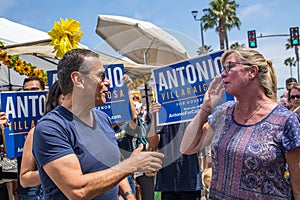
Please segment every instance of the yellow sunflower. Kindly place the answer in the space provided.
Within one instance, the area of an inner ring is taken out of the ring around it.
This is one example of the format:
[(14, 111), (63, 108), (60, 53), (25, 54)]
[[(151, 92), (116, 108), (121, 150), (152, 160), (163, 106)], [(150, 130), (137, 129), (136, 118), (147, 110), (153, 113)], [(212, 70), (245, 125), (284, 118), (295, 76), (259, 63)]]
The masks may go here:
[(22, 71), (24, 75), (29, 76), (30, 75), (32, 70), (32, 66), (30, 64), (26, 64), (26, 66), (25, 64)]
[(7, 66), (8, 68), (12, 68), (13, 66), (12, 67), (13, 62), (10, 58), (6, 56), (3, 61), (3, 64)]
[(33, 71), (33, 75), (41, 79), (43, 78), (44, 74), (43, 75), (43, 70), (41, 69), (36, 69), (34, 70)]
[(19, 73), (22, 72), (22, 69), (24, 65), (24, 63), (22, 59), (18, 58), (18, 59), (14, 67), (15, 71)]
[(81, 38), (83, 33), (80, 29), (80, 23), (77, 21), (72, 19), (68, 19), (64, 20), (65, 19), (60, 18), (60, 24), (59, 22), (55, 22), (52, 30), (48, 32), (49, 37), (50, 35), (50, 41), (51, 39), (50, 45), (54, 46), (54, 52), (56, 52), (56, 57), (58, 58), (62, 58), (64, 54), (68, 51), (72, 49), (78, 48), (78, 44)]
[(18, 65), (15, 65), (14, 70), (19, 73), (23, 73), (23, 68), (24, 66), (22, 61), (22, 64)]
[[(27, 63), (20, 58), (19, 55), (8, 55), (6, 51), (0, 50), (0, 61), (2, 61), (4, 65), (8, 66), (7, 67), (12, 69), (21, 75), (32, 76), (36, 76), (41, 79), (46, 83), (48, 82), (47, 76), (47, 72), (43, 71), (43, 69), (36, 69), (36, 67), (29, 63)], [(0, 42), (0, 47), (1, 45), (1, 40)]]
[(0, 61), (5, 61), (7, 58), (7, 53), (5, 51), (1, 51), (0, 49)]

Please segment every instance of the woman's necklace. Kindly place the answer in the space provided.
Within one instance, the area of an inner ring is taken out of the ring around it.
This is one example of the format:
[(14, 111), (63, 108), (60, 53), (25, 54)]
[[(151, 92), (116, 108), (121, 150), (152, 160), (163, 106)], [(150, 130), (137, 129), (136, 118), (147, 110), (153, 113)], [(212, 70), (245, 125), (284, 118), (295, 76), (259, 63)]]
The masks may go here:
[(252, 114), (247, 117), (245, 115), (241, 110), (239, 105), (238, 107), (238, 111), (241, 112), (239, 113), (243, 115), (243, 119), (244, 123), (245, 123), (253, 117), (255, 113), (261, 109), (261, 106), (259, 105), (256, 110), (252, 112)]

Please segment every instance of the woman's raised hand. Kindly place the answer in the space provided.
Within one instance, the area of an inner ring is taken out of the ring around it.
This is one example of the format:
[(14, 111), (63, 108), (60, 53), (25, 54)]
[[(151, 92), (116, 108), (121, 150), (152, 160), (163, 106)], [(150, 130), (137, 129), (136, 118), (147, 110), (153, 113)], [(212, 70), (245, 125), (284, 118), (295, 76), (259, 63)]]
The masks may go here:
[(205, 94), (203, 104), (207, 107), (208, 107), (212, 110), (216, 107), (221, 100), (223, 95), (225, 91), (224, 84), (222, 81), (220, 83), (221, 77), (220, 75), (219, 75), (214, 78)]

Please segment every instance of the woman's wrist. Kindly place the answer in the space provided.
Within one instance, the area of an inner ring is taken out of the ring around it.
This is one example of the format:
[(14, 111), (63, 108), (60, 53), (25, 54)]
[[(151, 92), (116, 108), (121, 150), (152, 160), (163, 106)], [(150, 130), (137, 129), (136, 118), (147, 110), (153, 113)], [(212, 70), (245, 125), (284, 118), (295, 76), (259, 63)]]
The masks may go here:
[(201, 104), (200, 107), (200, 109), (204, 110), (206, 113), (211, 114), (212, 110), (211, 108), (203, 104)]

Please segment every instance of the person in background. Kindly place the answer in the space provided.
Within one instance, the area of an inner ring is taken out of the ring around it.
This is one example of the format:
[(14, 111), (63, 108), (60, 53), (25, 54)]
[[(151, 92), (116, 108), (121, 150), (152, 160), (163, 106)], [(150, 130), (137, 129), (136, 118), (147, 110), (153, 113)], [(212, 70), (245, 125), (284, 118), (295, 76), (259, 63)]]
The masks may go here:
[[(29, 132), (27, 136), (24, 144), (22, 160), (20, 171), (20, 183), (23, 188), (39, 186), (40, 184), (40, 177), (37, 168), (35, 160), (32, 153), (32, 142), (33, 138), (34, 128), (32, 128)], [(47, 96), (45, 112), (45, 114), (49, 112), (53, 109), (58, 105), (61, 105), (64, 99), (64, 97), (60, 89), (57, 80), (51, 87)], [(42, 195), (40, 195), (39, 199), (42, 199)]]
[(292, 108), (291, 107), (291, 105), (288, 99), (289, 98), (280, 98), (278, 101), (278, 103), (282, 105), (288, 109)]
[(33, 77), (28, 77), (24, 79), (23, 84), (23, 91), (34, 91), (45, 90), (45, 82), (43, 81), (39, 78), (35, 76), (31, 76)]
[(284, 95), (280, 96), (279, 103), (283, 105), (289, 109), (291, 109), (291, 104), (289, 100), (289, 95), (288, 95), (290, 90), (295, 83), (297, 83), (297, 80), (295, 78), (291, 77), (287, 79), (286, 80), (286, 89), (287, 91), (282, 94)]
[[(134, 135), (130, 135), (127, 133), (128, 131), (138, 133), (142, 132), (142, 127), (138, 126), (138, 124), (136, 110), (135, 106), (131, 97), (130, 91), (129, 89), (132, 83), (132, 79), (126, 74), (125, 74), (122, 79), (123, 81), (127, 86), (130, 105), (130, 111), (132, 115), (132, 119), (128, 121), (119, 123), (115, 123), (114, 122), (113, 127), (115, 131), (115, 136), (117, 140), (119, 149), (120, 149), (122, 160), (129, 158), (132, 153), (134, 149), (133, 145), (133, 141)], [(132, 174), (128, 176), (128, 180), (131, 187), (132, 192), (137, 196), (136, 190), (136, 186), (133, 174)], [(123, 195), (119, 195), (119, 199), (124, 199)]]
[[(130, 100), (130, 104), (132, 115), (132, 119), (122, 124), (118, 124), (117, 126), (114, 126), (119, 147), (122, 155), (125, 159), (129, 157), (135, 148), (137, 148), (141, 143), (145, 146), (144, 151), (147, 147), (146, 130), (147, 123), (144, 119), (143, 112), (143, 105), (138, 95), (128, 95), (133, 97)], [(132, 189), (138, 198), (145, 200), (149, 199), (152, 200), (154, 199), (154, 178), (145, 174), (141, 173), (136, 173), (132, 176), (131, 174), (128, 178), (129, 182), (131, 183)], [(129, 76), (124, 75), (124, 81), (122, 82), (127, 83), (128, 90), (132, 82)]]
[[(21, 157), (17, 157), (18, 169), (18, 195), (20, 196), (22, 200), (38, 200), (42, 198), (42, 196), (40, 184), (36, 185), (37, 186), (28, 187), (24, 188), (20, 183), (20, 172), (22, 160), (24, 160), (28, 159), (26, 157), (23, 159), (23, 154)], [(33, 76), (31, 77), (25, 78), (23, 82), (23, 91), (40, 91), (45, 89), (45, 83), (40, 79), (37, 77)]]
[(110, 83), (105, 76), (104, 68), (98, 54), (88, 49), (74, 49), (67, 52), (58, 63), (58, 78), (60, 87), (65, 98), (63, 103), (45, 115), (36, 126), (33, 141), (33, 154), (36, 160), (44, 193), (45, 200), (51, 199), (77, 199), (118, 200), (118, 184), (122, 185), (123, 191), (120, 191), (126, 199), (135, 199), (127, 179), (128, 176), (136, 171), (146, 172), (149, 171), (158, 171), (161, 167), (161, 161), (163, 154), (156, 152), (141, 152), (144, 146), (140, 145), (136, 151), (128, 158), (120, 163), (120, 154), (115, 135), (109, 116), (94, 107), (106, 103), (105, 95), (106, 97)]
[[(147, 151), (148, 142), (147, 139), (147, 134), (146, 130), (147, 130), (148, 123), (145, 119), (142, 112), (143, 110), (143, 103), (140, 101), (134, 101), (135, 109), (136, 109), (137, 121), (137, 125), (141, 131), (137, 131), (127, 130), (128, 134), (134, 136), (133, 141), (134, 139), (134, 148), (138, 148), (138, 145), (143, 144), (144, 146), (144, 151)], [(154, 176), (150, 173), (135, 173), (135, 178), (136, 182), (140, 187), (141, 194), (142, 198), (142, 200), (153, 200), (155, 196), (154, 191)]]
[[(9, 125), (9, 120), (5, 112), (0, 112), (0, 138), (1, 152), (0, 159), (3, 159), (3, 157), (5, 154), (4, 146), (5, 144), (4, 127)], [(14, 198), (14, 192), (12, 187), (11, 186), (15, 183), (11, 182), (5, 182), (0, 184), (0, 194), (1, 200), (9, 200), (12, 198)], [(15, 200), (18, 200), (18, 197), (16, 197)]]
[(300, 115), (300, 84), (296, 83), (297, 84), (293, 84), (293, 85), (289, 92), (289, 102), (291, 102), (291, 111), (292, 111), (298, 114), (299, 117)]
[[(252, 49), (243, 49), (225, 51), (221, 58), (223, 69), (222, 73), (213, 80), (205, 94), (204, 99), (197, 114), (186, 129), (181, 145), (181, 152), (187, 154), (193, 154), (211, 143), (212, 159), (212, 176), (209, 199), (289, 199), (291, 188), (296, 200), (300, 198), (300, 122), (297, 115), (283, 106), (277, 103), (276, 92), (276, 75), (271, 61), (267, 60), (258, 52)], [(225, 91), (236, 97), (236, 101), (228, 101), (217, 107)], [(286, 165), (289, 167), (291, 187), (284, 176)], [(207, 117), (212, 113), (211, 118)]]
[(137, 101), (141, 101), (140, 97), (136, 94), (135, 93), (132, 97), (132, 98), (134, 102)]
[(165, 156), (163, 160), (163, 168), (156, 173), (155, 190), (161, 192), (161, 200), (200, 200), (201, 196), (202, 183), (201, 180), (201, 172), (197, 153), (190, 155), (182, 155), (180, 152), (180, 144), (185, 130), (188, 124), (187, 122), (168, 125), (164, 125), (163, 127), (155, 127), (155, 115), (161, 108), (161, 103), (153, 102), (150, 107), (151, 123), (149, 131), (147, 135), (147, 140), (149, 144), (149, 150), (153, 151), (160, 150)]

